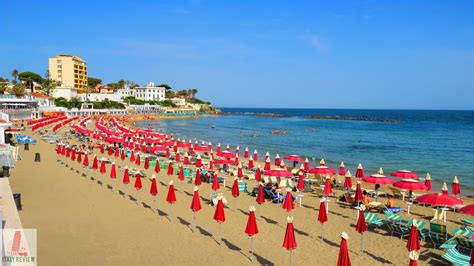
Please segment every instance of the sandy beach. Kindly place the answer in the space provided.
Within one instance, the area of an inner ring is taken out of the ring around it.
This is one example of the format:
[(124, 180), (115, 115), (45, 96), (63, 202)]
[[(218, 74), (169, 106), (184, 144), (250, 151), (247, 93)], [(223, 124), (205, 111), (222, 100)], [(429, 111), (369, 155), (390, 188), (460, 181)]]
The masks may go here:
[[(248, 265), (257, 263), (267, 265), (288, 265), (290, 253), (282, 247), (288, 213), (278, 204), (267, 202), (262, 205), (258, 225), (260, 232), (254, 239), (254, 250), (258, 262), (250, 262), (249, 257), (250, 241), (244, 232), (250, 204), (256, 206), (255, 198), (243, 192), (237, 200), (237, 210), (230, 189), (234, 177), (227, 177), (226, 187), (221, 189), (229, 202), (225, 209), (226, 220), (222, 227), (222, 244), (218, 243), (218, 224), (213, 220), (214, 208), (208, 204), (212, 192), (211, 184), (205, 183), (199, 187), (203, 208), (197, 215), (197, 232), (192, 232), (193, 213), (190, 208), (194, 185), (178, 180), (176, 176), (169, 177), (163, 170), (157, 175), (158, 193), (155, 206), (149, 192), (153, 167), (146, 170), (148, 177), (142, 180), (143, 187), (139, 192), (133, 188), (134, 177), (128, 185), (122, 185), (123, 167), (132, 164), (128, 159), (124, 160), (93, 151), (99, 157), (110, 157), (118, 165), (117, 180), (109, 177), (110, 165), (107, 165), (107, 174), (102, 174), (97, 170), (85, 168), (79, 163), (56, 154), (54, 145), (40, 141), (28, 151), (21, 150), (22, 159), (11, 172), (10, 180), (13, 192), (22, 194), (23, 207), (20, 216), (24, 228), (36, 228), (38, 232), (38, 265)], [(350, 238), (348, 242), (352, 265), (370, 264), (375, 265), (389, 264), (406, 265), (409, 261), (406, 240), (393, 236), (383, 228), (370, 228), (364, 236), (364, 246), (365, 252), (361, 252), (361, 235), (355, 232), (356, 211), (334, 197), (330, 198), (328, 221), (324, 226), (324, 243), (319, 240), (321, 227), (317, 219), (321, 190), (304, 194), (302, 206), (292, 211), (298, 247), (293, 253), (293, 265), (335, 265), (337, 261), (341, 231), (347, 232)], [(442, 250), (434, 249), (429, 240), (423, 243), (419, 263), (423, 265), (444, 263)], [(404, 218), (429, 220), (433, 214), (433, 208), (413, 205), (410, 215), (403, 213)], [(174, 180), (177, 191), (177, 201), (172, 207), (172, 223), (168, 216), (170, 208), (165, 200), (169, 180)], [(460, 226), (460, 222), (465, 215), (448, 212), (448, 231)], [(41, 163), (35, 163), (33, 155), (37, 152), (41, 154)], [(39, 140), (40, 136), (27, 130), (26, 134)], [(405, 208), (406, 204), (396, 200), (397, 205)], [(249, 188), (255, 187), (255, 181), (249, 181)], [(373, 188), (372, 184), (365, 184), (366, 188)], [(337, 195), (341, 195), (342, 190), (335, 190)]]

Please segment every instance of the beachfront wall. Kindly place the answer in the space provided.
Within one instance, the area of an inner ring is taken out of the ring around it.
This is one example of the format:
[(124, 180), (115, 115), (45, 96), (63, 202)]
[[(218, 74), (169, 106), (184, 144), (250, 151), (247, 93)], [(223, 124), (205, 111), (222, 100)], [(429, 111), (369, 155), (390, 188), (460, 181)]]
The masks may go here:
[(83, 116), (102, 115), (104, 116), (109, 115), (127, 115), (128, 111), (125, 109), (82, 109), (80, 110), (76, 109), (67, 110), (67, 112), (66, 113), (68, 117), (79, 116)]

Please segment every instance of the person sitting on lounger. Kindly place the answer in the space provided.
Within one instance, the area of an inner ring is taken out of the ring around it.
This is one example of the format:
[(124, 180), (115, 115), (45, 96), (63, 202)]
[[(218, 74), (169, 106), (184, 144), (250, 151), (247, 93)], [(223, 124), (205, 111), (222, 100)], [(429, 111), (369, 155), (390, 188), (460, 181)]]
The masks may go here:
[(369, 206), (370, 201), (371, 203), (371, 198), (367, 192), (367, 191), (364, 190), (363, 192), (363, 196), (362, 197), (363, 203), (365, 206)]
[(395, 207), (394, 200), (394, 196), (392, 195), (388, 195), (388, 198), (386, 203), (386, 207), (391, 208)]

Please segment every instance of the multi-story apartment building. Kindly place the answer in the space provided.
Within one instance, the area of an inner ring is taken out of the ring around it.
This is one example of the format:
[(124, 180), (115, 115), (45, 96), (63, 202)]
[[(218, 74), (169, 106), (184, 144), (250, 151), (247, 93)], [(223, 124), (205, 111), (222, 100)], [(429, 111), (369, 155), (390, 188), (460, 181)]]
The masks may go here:
[(153, 100), (156, 101), (161, 101), (165, 100), (165, 95), (166, 89), (163, 87), (155, 87), (155, 85), (153, 82), (149, 82), (146, 86), (142, 87), (136, 87), (135, 90), (134, 94), (135, 98), (142, 100), (149, 101)]
[(88, 71), (86, 62), (82, 58), (78, 56), (69, 55), (65, 54), (60, 54), (53, 58), (49, 58), (49, 70), (50, 78), (57, 81), (61, 82), (61, 86), (68, 87), (72, 87), (76, 88), (79, 93), (84, 91), (85, 86), (87, 85), (87, 81)]

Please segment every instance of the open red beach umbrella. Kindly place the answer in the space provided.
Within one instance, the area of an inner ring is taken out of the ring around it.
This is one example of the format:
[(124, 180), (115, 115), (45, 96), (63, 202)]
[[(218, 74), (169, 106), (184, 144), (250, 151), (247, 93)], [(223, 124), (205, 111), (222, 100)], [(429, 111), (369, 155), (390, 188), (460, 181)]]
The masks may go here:
[(256, 161), (258, 161), (258, 154), (257, 150), (254, 150), (253, 156), (253, 160)]
[(100, 169), (100, 173), (104, 174), (105, 172), (106, 174), (105, 160), (102, 160), (101, 163)]
[(123, 180), (123, 184), (128, 184), (130, 181), (129, 175), (129, 171), (127, 166), (125, 166)]
[(238, 182), (238, 178), (234, 178), (234, 180), (232, 188), (232, 196), (234, 197), (238, 197), (240, 194)]
[(149, 168), (149, 157), (145, 157), (144, 168), (147, 169)]
[(348, 171), (345, 173), (345, 177), (343, 187), (347, 189), (348, 189), (352, 188), (353, 184), (352, 181), (352, 177), (350, 171)]
[(287, 225), (285, 233), (285, 237), (283, 243), (283, 247), (288, 250), (290, 251), (290, 266), (292, 263), (292, 250), (296, 249), (297, 248), (296, 237), (295, 239), (293, 220), (294, 220), (292, 216), (288, 216), (287, 219)]
[(244, 153), (244, 158), (247, 159), (249, 158), (249, 154), (248, 147), (246, 147)]
[(304, 173), (303, 171), (299, 171), (298, 180), (297, 188), (299, 191), (303, 191), (305, 187), (304, 182)]
[(305, 160), (303, 166), (305, 171), (309, 171), (310, 169), (310, 164), (308, 158), (305, 158)]
[(331, 181), (329, 177), (327, 177), (325, 183), (324, 192), (323, 190), (325, 196), (331, 195), (333, 193), (331, 184), (330, 180)]
[(228, 159), (234, 158), (236, 157), (235, 154), (234, 154), (229, 151), (223, 151), (221, 152), (217, 152), (217, 156), (222, 157)]
[(139, 166), (141, 161), (140, 155), (141, 154), (137, 153), (135, 163), (138, 167)]
[(168, 166), (167, 175), (171, 176), (172, 174), (173, 176), (173, 163), (170, 161)]
[(257, 196), (256, 201), (259, 205), (263, 204), (265, 201), (263, 185), (264, 184), (260, 183), (258, 188), (258, 192)]
[(116, 169), (115, 162), (112, 162), (111, 167), (110, 177), (114, 179), (116, 178)]
[(261, 180), (261, 172), (259, 167), (258, 165), (255, 171), (255, 180), (258, 182), (262, 181)]
[(463, 207), (459, 210), (460, 212), (465, 214), (474, 215), (474, 204), (469, 204), (471, 205), (465, 205), (467, 206)]
[(140, 173), (136, 173), (135, 177), (136, 179), (135, 178), (135, 182), (134, 186), (136, 190), (140, 190), (142, 187), (141, 177)]
[(418, 197), (416, 199), (419, 203), (428, 204), (436, 206), (451, 206), (463, 204), (463, 200), (457, 198), (446, 194), (438, 193), (428, 193), (430, 194), (425, 194)]
[(76, 149), (74, 148), (73, 147), (72, 152), (71, 157), (70, 157), (72, 161), (75, 161), (76, 159)]
[(243, 178), (243, 171), (242, 166), (239, 162), (237, 172), (237, 177), (242, 178)]
[(363, 177), (362, 179), (364, 182), (376, 184), (392, 184), (393, 182), (392, 180), (384, 175), (380, 174), (372, 174), (374, 175)]
[(120, 156), (121, 160), (124, 160), (125, 158), (125, 151), (123, 148), (121, 151), (121, 155)]
[(284, 160), (296, 162), (304, 162), (305, 160), (305, 159), (296, 155), (287, 155), (289, 156), (285, 156), (284, 159)]
[(459, 181), (456, 175), (453, 180), (452, 187), (452, 194), (457, 195), (461, 194), (461, 191)]
[(338, 259), (337, 266), (351, 266), (351, 263), (348, 250), (347, 241), (349, 238), (349, 237), (346, 232), (342, 232), (341, 235), (341, 240), (339, 254)]
[(285, 169), (278, 168), (273, 170), (268, 170), (264, 172), (265, 175), (279, 177), (293, 177), (293, 173)]
[(219, 226), (219, 232), (218, 237), (220, 243), (222, 241), (221, 232), (221, 225), (224, 221), (225, 223), (225, 216), (223, 200), (222, 196), (218, 196), (218, 201), (215, 210), (214, 214), (213, 219), (218, 222)]
[(264, 170), (267, 171), (271, 169), (271, 163), (269, 158), (268, 157), (265, 161)]
[(413, 223), (411, 227), (409, 236), (406, 247), (407, 247), (408, 251), (411, 251), (416, 250), (416, 251), (420, 250), (420, 243), (417, 228), (416, 220), (413, 220)]
[(274, 162), (275, 164), (275, 166), (280, 166), (281, 162), (281, 160), (279, 154), (276, 154)]
[(328, 221), (326, 205), (325, 199), (324, 198), (320, 200), (320, 205), (318, 215), (318, 220), (321, 224), (321, 241), (323, 241), (323, 224)]
[(195, 182), (194, 183), (196, 186), (200, 186), (202, 184), (201, 173), (200, 175), (200, 170), (198, 167), (196, 170)]
[(358, 178), (362, 178), (364, 177), (364, 173), (363, 168), (361, 163), (359, 163), (356, 171), (356, 175), (354, 175)]
[(185, 177), (184, 176), (184, 169), (183, 165), (181, 165), (179, 166), (178, 179), (182, 181), (182, 179), (183, 181)]
[(431, 182), (431, 178), (429, 173), (427, 173), (425, 179), (425, 183), (426, 189), (427, 191), (431, 191), (432, 187)]
[(341, 162), (339, 169), (339, 173), (338, 174), (342, 176), (345, 176), (346, 172), (345, 171), (345, 167), (344, 162)]
[(197, 186), (195, 186), (194, 189), (194, 193), (191, 204), (190, 208), (191, 208), (193, 212), (197, 212), (201, 210), (201, 201), (199, 195), (199, 191)]
[(310, 175), (311, 174), (324, 175), (335, 174), (335, 169), (329, 167), (322, 165), (324, 166), (318, 166), (314, 168), (309, 170)]
[(282, 206), (282, 208), (286, 210), (288, 212), (292, 211), (294, 209), (294, 205), (293, 198), (291, 192), (291, 190), (288, 190), (286, 195), (285, 200)]
[(359, 215), (357, 223), (355, 229), (357, 232), (361, 234), (361, 249), (363, 252), (363, 234), (368, 230), (367, 227), (364, 215), (365, 207), (366, 206), (362, 205), (359, 208)]
[(248, 167), (249, 169), (253, 169), (254, 167), (254, 162), (252, 158), (251, 157), (248, 161)]
[(361, 183), (358, 181), (356, 185), (355, 197), (354, 195), (354, 197), (356, 202), (361, 202), (363, 198), (361, 187)]
[(212, 185), (212, 190), (216, 191), (219, 190), (220, 187), (218, 178), (217, 173), (214, 173), (214, 175)]
[(80, 153), (78, 153), (77, 160), (78, 163), (81, 163), (82, 161), (82, 154)]
[(88, 155), (89, 154), (85, 153), (83, 162), (83, 166), (87, 167), (88, 165), (89, 167), (89, 162)]
[(425, 185), (422, 183), (416, 180), (412, 179), (402, 179), (402, 181), (400, 181), (393, 183), (393, 186), (402, 189), (414, 191), (412, 190), (425, 190), (427, 189)]
[(155, 167), (154, 169), (155, 173), (159, 173), (161, 171), (160, 166), (160, 160), (159, 162), (158, 157), (155, 162)]
[(150, 195), (154, 196), (155, 197), (158, 193), (157, 189), (157, 185), (156, 176), (154, 175), (152, 175), (152, 180), (150, 190)]
[(391, 176), (399, 178), (412, 179), (417, 179), (420, 177), (417, 174), (411, 171), (407, 170), (398, 170), (400, 171), (393, 172), (392, 171)]

